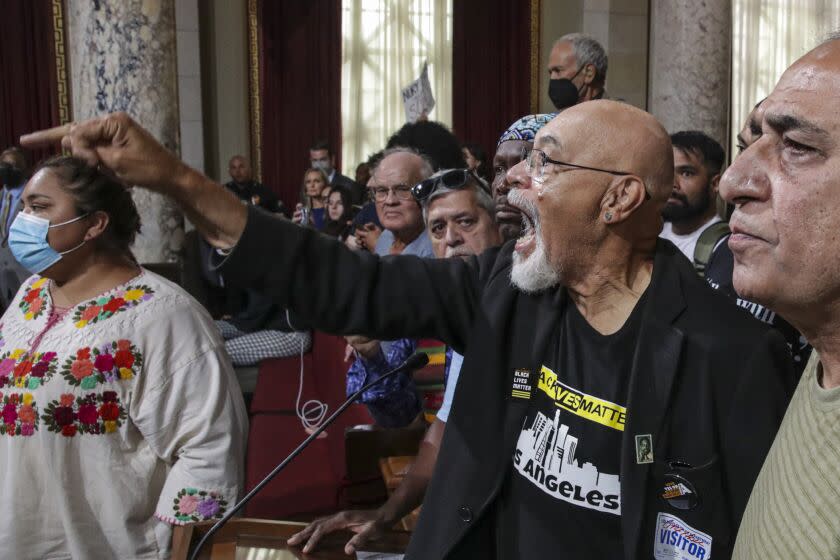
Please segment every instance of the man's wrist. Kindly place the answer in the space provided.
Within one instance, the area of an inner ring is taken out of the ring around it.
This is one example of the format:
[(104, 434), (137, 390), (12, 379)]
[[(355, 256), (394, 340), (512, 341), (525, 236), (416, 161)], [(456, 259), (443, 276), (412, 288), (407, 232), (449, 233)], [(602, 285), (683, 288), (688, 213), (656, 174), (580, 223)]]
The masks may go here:
[(400, 510), (405, 509), (398, 504), (390, 504), (390, 500), (376, 510), (376, 517), (375, 522), (384, 529), (388, 529), (395, 525), (403, 516), (400, 514)]

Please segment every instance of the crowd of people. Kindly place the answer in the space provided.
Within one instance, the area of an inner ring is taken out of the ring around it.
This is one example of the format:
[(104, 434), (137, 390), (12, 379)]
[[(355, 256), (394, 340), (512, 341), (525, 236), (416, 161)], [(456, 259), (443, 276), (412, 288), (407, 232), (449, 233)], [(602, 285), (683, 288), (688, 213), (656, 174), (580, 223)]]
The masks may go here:
[[(831, 427), (840, 410), (837, 339), (839, 255), (835, 232), (840, 132), (830, 94), (840, 75), (840, 37), (831, 37), (788, 69), (770, 96), (758, 103), (738, 136), (740, 152), (728, 166), (722, 145), (701, 130), (667, 132), (652, 115), (607, 97), (607, 52), (591, 37), (575, 33), (558, 39), (548, 60), (549, 92), (557, 113), (522, 116), (501, 132), (492, 159), (480, 146), (461, 142), (440, 122), (407, 123), (349, 179), (338, 172), (329, 143), (313, 143), (294, 211), (255, 179), (245, 156), (230, 158), (230, 182), (221, 186), (180, 161), (126, 114), (114, 114), (24, 137), (32, 148), (60, 142), (74, 154), (43, 161), (31, 174), (23, 151), (14, 147), (0, 154), (2, 193), (0, 388), (4, 492), (11, 514), (0, 523), (0, 539), (13, 557), (158, 558), (168, 555), (172, 525), (219, 518), (241, 493), (247, 417), (231, 366), (304, 351), (311, 328), (344, 334), (352, 360), (345, 381), (348, 395), (405, 361), (426, 337), (446, 343), (444, 403), (422, 440), (416, 460), (398, 489), (378, 509), (345, 511), (315, 520), (288, 541), (310, 553), (328, 532), (349, 528), (348, 555), (382, 534), (422, 502), (422, 512), (407, 553), (408, 558), (581, 558), (755, 559), (831, 558), (840, 556), (836, 475), (839, 443)], [(214, 319), (179, 287), (140, 267), (129, 250), (141, 223), (125, 183), (172, 196), (202, 236), (205, 273), (244, 294), (241, 311)], [(422, 408), (410, 373), (402, 373), (363, 393), (360, 400), (383, 429), (414, 423)]]

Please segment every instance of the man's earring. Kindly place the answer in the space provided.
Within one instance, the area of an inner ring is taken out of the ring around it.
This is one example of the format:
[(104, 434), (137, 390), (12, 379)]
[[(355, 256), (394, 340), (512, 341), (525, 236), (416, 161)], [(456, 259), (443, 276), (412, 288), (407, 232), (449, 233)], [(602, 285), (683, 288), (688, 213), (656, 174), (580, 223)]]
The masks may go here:
[(612, 213), (608, 211), (608, 212), (605, 213), (604, 218), (606, 222), (610, 222), (612, 219)]

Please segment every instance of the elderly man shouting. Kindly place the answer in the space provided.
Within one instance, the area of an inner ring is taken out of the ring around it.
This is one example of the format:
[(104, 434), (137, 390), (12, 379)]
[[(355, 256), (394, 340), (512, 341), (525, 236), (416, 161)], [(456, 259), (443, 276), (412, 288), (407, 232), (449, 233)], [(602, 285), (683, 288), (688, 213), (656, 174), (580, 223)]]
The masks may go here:
[[(424, 259), (408, 256), (378, 258), (356, 253), (315, 233), (238, 204), (220, 186), (178, 161), (125, 115), (114, 115), (25, 139), (31, 144), (63, 137), (63, 143), (81, 157), (106, 166), (125, 181), (174, 196), (209, 242), (229, 253), (222, 265), (226, 280), (262, 290), (318, 327), (334, 332), (358, 332), (379, 338), (437, 336), (465, 357), (437, 464), (407, 556), (416, 559), (459, 558), (707, 558), (728, 559), (746, 500), (784, 412), (792, 385), (789, 353), (781, 336), (744, 314), (703, 283), (673, 244), (656, 240), (662, 225), (660, 212), (673, 186), (673, 159), (668, 134), (652, 116), (628, 105), (601, 100), (570, 107), (539, 131), (527, 160), (513, 167), (509, 202), (524, 211), (526, 227), (518, 241), (467, 259)], [(274, 250), (274, 259), (261, 258), (268, 243)]]

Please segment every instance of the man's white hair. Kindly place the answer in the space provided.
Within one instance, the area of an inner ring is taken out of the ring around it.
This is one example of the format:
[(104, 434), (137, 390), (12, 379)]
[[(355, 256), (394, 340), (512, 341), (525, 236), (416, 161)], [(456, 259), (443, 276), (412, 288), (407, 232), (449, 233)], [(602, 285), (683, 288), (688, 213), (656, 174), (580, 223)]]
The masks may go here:
[(595, 69), (594, 83), (603, 84), (606, 80), (608, 64), (608, 59), (604, 48), (594, 37), (581, 33), (572, 33), (563, 36), (554, 43), (568, 42), (572, 45), (575, 55), (577, 64), (579, 69), (586, 65), (591, 64)]
[(391, 155), (399, 153), (408, 153), (418, 156), (422, 162), (419, 171), (421, 181), (433, 175), (434, 171), (434, 168), (429, 158), (412, 147), (402, 146), (397, 146), (383, 151), (375, 167), (371, 170), (371, 174), (375, 174), (376, 170), (384, 159)]
[[(486, 182), (483, 186), (477, 184), (475, 176), (471, 176), (469, 180), (469, 186), (467, 188), (475, 193), (478, 206), (484, 209), (489, 215), (494, 223), (495, 221), (495, 203), (488, 191), (489, 187), (485, 190)], [(453, 189), (440, 185), (429, 197), (422, 201), (422, 207), (424, 223), (428, 223), (428, 209), (433, 201), (445, 195), (462, 189)], [(453, 169), (442, 169), (429, 178), (436, 178), (452, 170)]]

